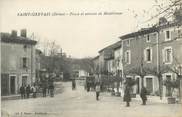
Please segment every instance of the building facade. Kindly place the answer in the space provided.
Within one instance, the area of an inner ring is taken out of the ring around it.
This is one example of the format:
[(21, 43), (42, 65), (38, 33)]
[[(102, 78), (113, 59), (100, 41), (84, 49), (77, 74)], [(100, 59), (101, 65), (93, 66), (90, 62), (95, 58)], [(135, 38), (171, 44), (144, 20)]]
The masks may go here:
[(134, 93), (140, 93), (140, 90), (143, 84), (146, 87), (149, 92), (150, 93), (154, 94), (158, 89), (158, 85), (159, 86), (157, 77), (146, 73), (146, 69), (154, 69), (157, 65), (157, 49), (158, 38), (157, 29), (155, 28), (146, 28), (148, 29), (143, 29), (137, 32), (132, 33), (125, 35), (121, 37), (122, 41), (123, 59), (123, 73), (125, 78), (134, 79), (138, 81), (137, 84), (134, 89)]
[[(169, 70), (163, 74), (163, 81), (168, 80), (173, 80), (177, 79), (177, 74), (180, 75), (182, 75), (182, 39), (182, 22), (167, 22), (169, 23), (162, 24), (159, 29), (159, 59), (160, 69), (162, 69), (162, 70), (167, 67), (166, 66), (170, 68), (170, 70)], [(169, 90), (164, 86), (163, 87), (163, 95), (164, 97), (169, 95), (171, 91)], [(181, 84), (182, 86), (182, 83), (180, 83)]]
[[(159, 94), (159, 85), (161, 85), (162, 89), (162, 93), (163, 97), (167, 96), (168, 91), (169, 92), (163, 84), (163, 82), (167, 79), (173, 80), (177, 78), (177, 74), (181, 74), (181, 66), (182, 58), (180, 53), (182, 52), (182, 42), (181, 38), (182, 32), (181, 22), (177, 22), (171, 21), (172, 22), (168, 22), (162, 23), (157, 26), (140, 30), (136, 32), (125, 35), (121, 37), (122, 41), (123, 59), (122, 63), (124, 71), (124, 77), (127, 78), (132, 78), (136, 80), (138, 84), (134, 86), (134, 92), (136, 93), (140, 93), (140, 88), (141, 90), (142, 85), (146, 87), (149, 93), (150, 94), (157, 95), (158, 92)], [(160, 83), (159, 78), (160, 73), (162, 76), (162, 80)], [(174, 70), (177, 70), (177, 73), (174, 72)]]
[(21, 36), (17, 36), (17, 34), (15, 30), (12, 34), (5, 33), (1, 33), (1, 95), (6, 95), (15, 94), (19, 93), (19, 89), (21, 85), (29, 85), (27, 84), (33, 85), (31, 84), (35, 82), (35, 47), (36, 41), (31, 40), (26, 37), (26, 35), (21, 34)]
[(99, 70), (100, 72), (98, 73), (109, 73), (113, 75), (117, 75), (116, 74), (117, 69), (120, 69), (121, 65), (120, 67), (121, 59), (120, 61), (121, 57), (121, 41), (119, 41), (115, 43), (111, 45), (110, 45), (99, 51)]
[(99, 73), (99, 56), (97, 56), (92, 59), (94, 66), (93, 67), (94, 71), (94, 75), (95, 73)]

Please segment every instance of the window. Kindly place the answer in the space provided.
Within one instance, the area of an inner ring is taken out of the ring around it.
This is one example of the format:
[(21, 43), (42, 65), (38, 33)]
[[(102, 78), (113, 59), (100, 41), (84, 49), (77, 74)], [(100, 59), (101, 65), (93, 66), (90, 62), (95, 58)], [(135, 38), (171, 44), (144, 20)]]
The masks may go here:
[(130, 50), (127, 50), (125, 53), (125, 62), (128, 64), (132, 63), (131, 62), (131, 54)]
[(125, 41), (126, 46), (128, 46), (129, 48), (130, 44), (130, 39), (129, 39)]
[(23, 47), (25, 52), (26, 50), (27, 52), (27, 45), (25, 45)]
[(27, 83), (28, 76), (22, 76), (22, 83), (24, 86), (28, 84)]
[(166, 41), (171, 40), (171, 34), (169, 30), (165, 32), (165, 39)]
[(172, 48), (170, 47), (166, 47), (168, 48), (164, 48), (163, 55), (163, 62), (167, 64), (171, 64), (172, 62)]
[(146, 38), (146, 42), (150, 42), (150, 35), (148, 34)]
[(182, 36), (182, 30), (179, 29), (178, 32), (178, 38), (181, 38)]
[(145, 61), (150, 62), (152, 61), (152, 49), (150, 48), (146, 48), (144, 51), (144, 55)]
[(28, 62), (26, 57), (23, 57), (23, 68), (27, 68), (28, 66)]

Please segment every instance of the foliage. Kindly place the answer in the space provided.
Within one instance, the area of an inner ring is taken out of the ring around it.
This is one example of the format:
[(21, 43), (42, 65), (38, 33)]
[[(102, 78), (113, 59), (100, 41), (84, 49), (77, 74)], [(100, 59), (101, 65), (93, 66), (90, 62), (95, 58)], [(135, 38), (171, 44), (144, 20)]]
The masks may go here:
[(179, 88), (179, 84), (180, 86), (179, 81), (178, 79), (174, 80), (166, 80), (162, 83), (168, 88)]
[(134, 86), (137, 82), (137, 80), (133, 79), (127, 79), (126, 77), (126, 80), (124, 84), (130, 87)]

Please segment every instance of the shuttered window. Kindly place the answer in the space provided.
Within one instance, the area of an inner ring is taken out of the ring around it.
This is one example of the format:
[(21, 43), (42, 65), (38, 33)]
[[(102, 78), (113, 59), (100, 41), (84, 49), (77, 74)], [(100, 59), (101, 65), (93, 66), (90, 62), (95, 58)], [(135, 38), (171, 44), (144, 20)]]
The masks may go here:
[(26, 69), (30, 67), (30, 61), (28, 57), (24, 57), (20, 58), (20, 68), (22, 69)]

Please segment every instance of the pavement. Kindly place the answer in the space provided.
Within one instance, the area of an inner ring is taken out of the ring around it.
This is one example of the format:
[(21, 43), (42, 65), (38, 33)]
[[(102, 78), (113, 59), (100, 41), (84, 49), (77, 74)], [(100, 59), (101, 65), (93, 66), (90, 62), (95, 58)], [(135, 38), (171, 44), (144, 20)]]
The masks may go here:
[[(21, 95), (19, 94), (13, 94), (15, 95), (1, 96), (1, 100), (14, 100), (21, 99)], [(58, 82), (55, 83), (55, 87), (56, 89), (55, 94), (59, 94), (63, 92), (63, 88), (62, 84), (61, 84)], [(37, 95), (37, 97), (42, 97), (43, 93), (42, 95), (42, 92), (38, 92)], [(32, 92), (30, 95), (30, 98), (34, 97), (33, 96)]]
[(168, 104), (162, 101), (160, 101), (159, 97), (157, 97), (153, 96), (148, 98), (147, 105), (145, 106), (141, 105), (141, 100), (138, 95), (137, 98), (132, 98), (131, 106), (129, 107), (124, 106), (127, 105), (123, 101), (122, 97), (111, 96), (111, 94), (109, 93), (101, 93), (99, 101), (96, 101), (95, 96), (95, 92), (87, 92), (85, 91), (83, 86), (78, 86), (77, 84), (77, 89), (72, 91), (71, 86), (71, 82), (66, 82), (68, 83), (61, 83), (59, 84), (64, 86), (64, 91), (61, 93), (56, 94), (53, 98), (49, 97), (43, 98), (44, 97), (39, 97), (35, 99), (31, 98), (30, 99), (18, 100), (4, 100), (1, 102), (1, 106), (2, 116), (5, 117), (74, 117), (72, 116), (79, 117), (122, 117), (120, 116), (127, 117), (182, 117), (182, 105), (180, 104)]

